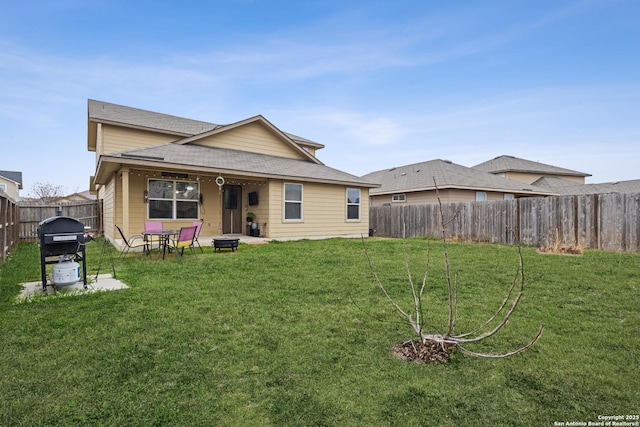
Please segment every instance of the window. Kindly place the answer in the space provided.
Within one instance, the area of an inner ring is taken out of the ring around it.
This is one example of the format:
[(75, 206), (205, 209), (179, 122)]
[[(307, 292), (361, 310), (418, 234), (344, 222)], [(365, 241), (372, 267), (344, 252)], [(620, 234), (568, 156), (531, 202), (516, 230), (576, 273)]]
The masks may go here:
[(284, 220), (302, 220), (303, 216), (302, 206), (303, 196), (303, 184), (284, 183)]
[(160, 180), (149, 180), (148, 201), (148, 219), (198, 219), (199, 184), (195, 182)]
[(0, 190), (1, 192), (5, 192), (6, 194), (7, 189), (7, 185), (4, 183), (0, 183)]
[(392, 197), (392, 201), (395, 202), (405, 202), (406, 200), (406, 195), (404, 194), (393, 194)]
[(504, 200), (512, 200), (514, 199), (514, 195), (513, 194), (505, 193), (503, 197), (504, 197)]
[(360, 220), (360, 189), (347, 188), (347, 220)]
[(476, 192), (476, 201), (481, 202), (487, 201), (487, 193), (485, 192), (478, 192), (480, 191)]

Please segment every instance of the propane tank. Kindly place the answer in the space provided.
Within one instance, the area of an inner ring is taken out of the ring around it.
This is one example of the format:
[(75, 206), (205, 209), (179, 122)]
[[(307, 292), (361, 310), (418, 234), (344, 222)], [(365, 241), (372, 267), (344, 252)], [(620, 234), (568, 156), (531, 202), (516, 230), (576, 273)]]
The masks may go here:
[(80, 265), (67, 256), (62, 256), (57, 264), (53, 266), (52, 282), (56, 285), (61, 286), (74, 284), (80, 280)]

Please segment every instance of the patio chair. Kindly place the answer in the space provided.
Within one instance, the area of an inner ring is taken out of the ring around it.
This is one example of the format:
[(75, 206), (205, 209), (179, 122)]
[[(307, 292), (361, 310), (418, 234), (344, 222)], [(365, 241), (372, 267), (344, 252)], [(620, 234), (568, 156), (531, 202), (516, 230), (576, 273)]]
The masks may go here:
[[(196, 232), (197, 226), (187, 226), (180, 229), (177, 240), (170, 238), (168, 244), (168, 248), (175, 251), (177, 257), (181, 256), (184, 252), (184, 248), (191, 248), (194, 254), (194, 256), (197, 260), (197, 252), (194, 245), (195, 243)], [(180, 250), (180, 253), (177, 252)]]
[(163, 223), (160, 221), (145, 221), (144, 224), (144, 228), (145, 232), (162, 232), (163, 228)]
[(192, 224), (192, 226), (196, 226), (197, 227), (194, 240), (195, 244), (197, 244), (201, 251), (202, 254), (203, 252), (203, 250), (200, 244), (199, 243), (198, 239), (203, 223), (203, 221), (201, 220), (199, 221), (194, 221)]
[(161, 234), (163, 230), (163, 223), (160, 221), (144, 221), (144, 237), (146, 241), (150, 243), (149, 250), (152, 250), (153, 243), (157, 243), (159, 248), (164, 242), (163, 237)]
[(115, 225), (124, 243), (125, 247), (122, 252), (120, 259), (121, 259), (128, 253), (130, 249), (142, 247), (147, 254), (149, 251), (148, 243), (143, 236), (139, 234), (131, 236), (129, 239), (126, 238), (123, 232), (119, 226)]

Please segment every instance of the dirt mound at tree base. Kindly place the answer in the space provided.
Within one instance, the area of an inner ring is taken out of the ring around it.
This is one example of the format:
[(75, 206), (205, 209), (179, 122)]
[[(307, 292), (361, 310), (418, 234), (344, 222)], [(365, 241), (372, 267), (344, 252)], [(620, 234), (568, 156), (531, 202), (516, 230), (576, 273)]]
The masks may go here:
[(396, 344), (393, 348), (392, 351), (393, 356), (400, 359), (410, 361), (434, 363), (445, 363), (449, 361), (451, 352), (455, 346), (454, 344), (442, 343), (430, 340), (426, 340), (424, 343), (419, 340), (415, 340)]

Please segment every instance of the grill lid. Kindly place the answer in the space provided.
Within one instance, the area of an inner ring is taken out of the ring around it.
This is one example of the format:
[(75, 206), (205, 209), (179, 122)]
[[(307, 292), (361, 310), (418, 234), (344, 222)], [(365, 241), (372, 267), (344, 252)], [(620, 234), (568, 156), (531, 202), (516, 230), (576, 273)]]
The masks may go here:
[[(47, 235), (58, 235), (67, 234), (67, 235), (80, 233), (83, 237), (85, 231), (84, 224), (78, 220), (70, 217), (60, 216), (54, 216), (46, 219), (39, 223), (38, 230), (38, 237), (42, 242), (46, 234)], [(65, 242), (63, 237), (53, 239), (48, 243), (61, 242)], [(75, 241), (78, 239), (72, 239)], [(65, 241), (72, 240), (70, 239)]]

